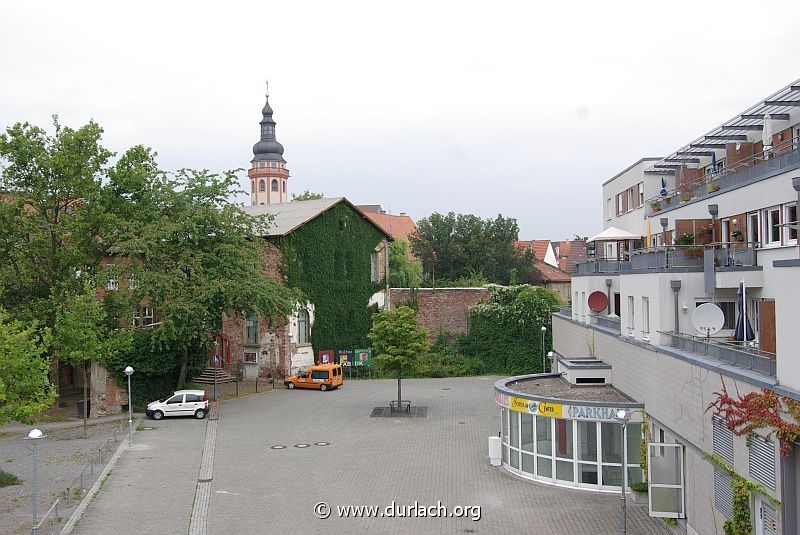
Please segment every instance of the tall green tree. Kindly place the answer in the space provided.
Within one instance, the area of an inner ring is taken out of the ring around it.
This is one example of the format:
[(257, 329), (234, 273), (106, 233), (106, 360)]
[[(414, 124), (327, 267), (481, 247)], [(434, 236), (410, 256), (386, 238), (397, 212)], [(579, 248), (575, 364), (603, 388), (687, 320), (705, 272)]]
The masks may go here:
[(49, 329), (35, 329), (11, 318), (7, 312), (0, 307), (0, 427), (10, 420), (27, 421), (33, 416), (41, 412), (53, 403), (57, 393), (48, 377), (49, 361), (46, 354), (49, 337)]
[(396, 309), (378, 312), (374, 316), (374, 324), (368, 336), (374, 353), (377, 366), (388, 374), (397, 378), (397, 396), (398, 408), (401, 408), (402, 396), (401, 385), (402, 377), (412, 374), (416, 369), (422, 356), (428, 350), (428, 334), (426, 330), (419, 327), (416, 314), (410, 307), (402, 306)]
[[(177, 386), (183, 386), (189, 370), (195, 371), (204, 366), (210, 342), (209, 333), (221, 330), (221, 315), (240, 315), (256, 312), (268, 318), (289, 313), (300, 295), (268, 277), (260, 268), (268, 263), (262, 237), (270, 223), (267, 218), (249, 216), (228, 201), (237, 192), (238, 178), (233, 171), (221, 174), (185, 169), (173, 174), (159, 173), (154, 165), (147, 165), (153, 173), (128, 182), (117, 181), (113, 176), (111, 184), (118, 196), (131, 199), (135, 214), (127, 219), (129, 225), (114, 238), (114, 253), (120, 260), (109, 277), (119, 276), (136, 282), (127, 288), (131, 303), (144, 303), (154, 309), (159, 323), (149, 336), (151, 350), (155, 358), (162, 356), (161, 369), (165, 374), (177, 371)], [(178, 359), (164, 359), (163, 355), (173, 355)]]
[(390, 243), (389, 248), (389, 284), (395, 288), (416, 288), (420, 286), (422, 282), (422, 263), (418, 260), (410, 257), (409, 252), (409, 243), (405, 240), (399, 238)]
[(311, 192), (310, 190), (306, 190), (299, 194), (292, 194), (291, 202), (298, 201), (312, 200), (316, 200), (324, 198), (324, 194), (322, 193)]
[(56, 322), (56, 336), (54, 342), (57, 355), (60, 361), (66, 362), (81, 371), (83, 380), (83, 438), (87, 437), (88, 399), (88, 389), (89, 367), (92, 361), (107, 362), (112, 361), (117, 354), (127, 351), (131, 348), (131, 333), (127, 330), (116, 328), (116, 325), (109, 323), (106, 312), (94, 286), (88, 284), (83, 293), (73, 297), (70, 301), (63, 304)]
[(421, 261), (426, 272), (433, 279), (443, 279), (449, 281), (454, 281), (460, 278), (481, 276), (493, 283), (508, 284), (513, 276), (520, 278), (528, 273), (532, 267), (533, 254), (529, 251), (518, 251), (513, 243), (518, 239), (519, 229), (516, 220), (499, 215), (494, 219), (484, 219), (471, 214), (456, 214), (451, 212), (446, 215), (435, 213), (419, 221), (417, 231), (410, 236), (411, 247), (414, 254)]

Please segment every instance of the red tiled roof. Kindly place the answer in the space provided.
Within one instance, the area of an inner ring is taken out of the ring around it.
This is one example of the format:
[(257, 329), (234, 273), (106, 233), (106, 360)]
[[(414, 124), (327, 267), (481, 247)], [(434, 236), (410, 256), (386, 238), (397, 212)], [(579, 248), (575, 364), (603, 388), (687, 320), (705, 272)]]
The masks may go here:
[(369, 212), (365, 212), (366, 216), (386, 232), (396, 239), (399, 238), (409, 241), (409, 235), (413, 233), (417, 228), (415, 223), (408, 215), (396, 215), (381, 213)]
[(550, 240), (529, 240), (525, 241), (515, 241), (515, 246), (519, 249), (523, 250), (530, 246), (534, 253), (537, 260), (543, 261), (546, 255), (548, 247)]
[(577, 272), (576, 263), (586, 260), (587, 256), (586, 251), (586, 244), (583, 240), (559, 241), (557, 257), (560, 269), (570, 274)]
[(534, 260), (534, 269), (539, 272), (542, 279), (547, 282), (570, 282), (571, 278), (569, 274), (561, 270), (543, 262), (537, 259), (538, 260)]

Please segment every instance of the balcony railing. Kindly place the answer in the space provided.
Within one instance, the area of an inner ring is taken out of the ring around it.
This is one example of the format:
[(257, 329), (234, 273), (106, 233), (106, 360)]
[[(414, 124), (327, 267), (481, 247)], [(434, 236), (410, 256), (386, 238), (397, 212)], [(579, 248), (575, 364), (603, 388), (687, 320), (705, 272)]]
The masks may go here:
[(620, 318), (616, 316), (612, 316), (594, 315), (594, 314), (590, 316), (590, 322), (598, 326), (610, 329), (620, 333)]
[(671, 332), (659, 332), (670, 339), (669, 345), (677, 349), (713, 358), (735, 366), (759, 372), (774, 377), (776, 376), (776, 365), (775, 354), (767, 352), (739, 343), (716, 339), (708, 339), (670, 331)]
[(756, 243), (730, 242), (720, 242), (715, 244), (697, 245), (682, 245), (660, 246), (634, 250), (625, 253), (626, 260), (605, 259), (600, 258), (577, 264), (579, 275), (598, 274), (609, 274), (635, 270), (645, 270), (657, 271), (684, 268), (702, 268), (704, 264), (704, 255), (706, 250), (714, 249), (715, 267), (757, 266)]
[(723, 190), (796, 168), (800, 167), (800, 138), (795, 137), (771, 148), (739, 161), (731, 163), (718, 172), (697, 179), (679, 186), (672, 190), (667, 192), (667, 196), (657, 196), (647, 200), (646, 215), (651, 216), (663, 210), (671, 209), (697, 198), (705, 197)]

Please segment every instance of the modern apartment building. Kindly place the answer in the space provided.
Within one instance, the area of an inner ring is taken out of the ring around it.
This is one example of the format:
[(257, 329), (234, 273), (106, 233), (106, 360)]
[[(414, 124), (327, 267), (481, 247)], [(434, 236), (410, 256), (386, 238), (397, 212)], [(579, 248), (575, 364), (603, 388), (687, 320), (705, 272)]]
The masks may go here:
[[(743, 504), (735, 499), (732, 482), (748, 481), (758, 487), (748, 497), (754, 534), (798, 534), (798, 491), (800, 476), (797, 458), (800, 447), (791, 437), (782, 442), (754, 407), (761, 401), (778, 408), (778, 417), (766, 416), (774, 423), (797, 424), (789, 412), (800, 399), (800, 259), (797, 237), (797, 209), (800, 190), (800, 79), (765, 98), (667, 156), (642, 159), (603, 184), (603, 233), (589, 243), (589, 258), (572, 278), (572, 307), (553, 315), (553, 345), (556, 359), (595, 358), (611, 367), (610, 380), (616, 389), (645, 408), (648, 442), (678, 445), (649, 447), (651, 475), (650, 515), (676, 518), (688, 534), (723, 534), (723, 526)], [(693, 320), (695, 310), (703, 303), (715, 303), (723, 313), (719, 330), (709, 334), (700, 331)], [(735, 403), (739, 421), (711, 407), (726, 391)]]

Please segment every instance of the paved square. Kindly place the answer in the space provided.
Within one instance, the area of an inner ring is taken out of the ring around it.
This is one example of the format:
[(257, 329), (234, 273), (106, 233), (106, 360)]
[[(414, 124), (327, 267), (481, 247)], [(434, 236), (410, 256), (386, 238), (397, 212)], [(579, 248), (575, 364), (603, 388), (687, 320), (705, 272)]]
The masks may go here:
[[(346, 381), (344, 387), (334, 392), (302, 391), (277, 391), (269, 395), (225, 402), (219, 422), (212, 486), (209, 531), (215, 534), (234, 533), (420, 534), (461, 533), (492, 534), (618, 534), (620, 496), (559, 488), (523, 480), (487, 463), (487, 436), (498, 434), (499, 416), (493, 397), (493, 377), (403, 380), (403, 397), (428, 408), (427, 418), (369, 418), (373, 407), (386, 404), (397, 393), (394, 380)], [(336, 506), (389, 506), (393, 503), (435, 506), (440, 501), (450, 512), (454, 506), (481, 506), (481, 519), (475, 522), (468, 518), (338, 518)], [(628, 511), (628, 534), (670, 534), (662, 521), (648, 518), (646, 508), (630, 505)], [(313, 509), (318, 502), (326, 502), (333, 510), (328, 519), (316, 518)], [(288, 446), (283, 449), (271, 449), (276, 445)], [(302, 449), (295, 444), (311, 444)]]

